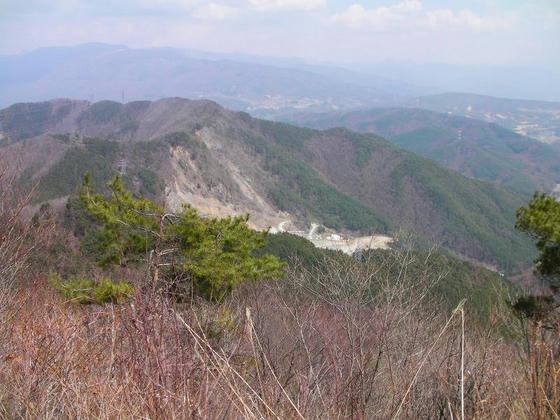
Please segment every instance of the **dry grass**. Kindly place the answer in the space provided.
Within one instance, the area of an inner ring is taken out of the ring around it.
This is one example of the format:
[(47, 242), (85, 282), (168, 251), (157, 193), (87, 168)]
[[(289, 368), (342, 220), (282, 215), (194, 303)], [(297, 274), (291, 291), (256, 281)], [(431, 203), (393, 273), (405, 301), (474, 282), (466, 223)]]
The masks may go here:
[[(333, 262), (328, 281), (319, 275), (291, 272), (283, 282), (249, 286), (221, 305), (199, 302), (184, 308), (158, 294), (139, 293), (128, 304), (109, 306), (81, 306), (63, 302), (43, 282), (21, 289), (2, 306), (0, 334), (0, 418), (396, 418), (460, 418), (461, 318), (440, 314), (438, 310), (426, 311), (427, 304), (411, 305), (415, 298), (421, 299), (433, 278), (407, 288), (395, 283), (381, 296), (366, 298), (366, 285), (376, 280), (375, 271), (365, 271), (360, 265), (339, 267)], [(552, 350), (539, 341), (540, 351), (528, 365), (517, 345), (501, 339), (497, 329), (501, 324), (496, 317), (495, 324), (478, 330), (467, 324), (465, 343), (465, 418), (551, 418), (559, 401), (550, 399), (550, 386), (557, 391), (558, 361), (552, 358)], [(535, 407), (531, 376), (525, 370), (538, 363), (540, 376), (549, 371), (548, 378), (538, 386), (549, 387), (536, 397), (550, 408)], [(535, 417), (536, 409), (540, 409), (543, 415)], [(356, 286), (348, 293), (350, 282)]]
[[(405, 251), (397, 254), (397, 270), (381, 270), (374, 264), (334, 260), (319, 270), (292, 269), (282, 280), (245, 286), (220, 305), (198, 300), (181, 305), (164, 293), (144, 290), (147, 282), (139, 272), (120, 272), (122, 279), (136, 284), (136, 294), (126, 305), (82, 306), (64, 301), (47, 286), (45, 277), (29, 270), (29, 261), (48, 240), (53, 225), (47, 220), (34, 225), (18, 217), (29, 196), (10, 195), (10, 180), (0, 174), (0, 214), (2, 238), (0, 254), (0, 418), (120, 418), (361, 418), (461, 418), (463, 398), (465, 418), (558, 419), (560, 369), (558, 323), (536, 324), (522, 320), (508, 327), (514, 337), (504, 340), (503, 308), (498, 307), (488, 326), (478, 326), (467, 316), (462, 342), (462, 312), (446, 313), (429, 292), (433, 286), (445, 278), (428, 270), (412, 279), (406, 272), (413, 256)], [(388, 271), (400, 273), (389, 278), (379, 274)], [(464, 359), (464, 379), (461, 374)]]

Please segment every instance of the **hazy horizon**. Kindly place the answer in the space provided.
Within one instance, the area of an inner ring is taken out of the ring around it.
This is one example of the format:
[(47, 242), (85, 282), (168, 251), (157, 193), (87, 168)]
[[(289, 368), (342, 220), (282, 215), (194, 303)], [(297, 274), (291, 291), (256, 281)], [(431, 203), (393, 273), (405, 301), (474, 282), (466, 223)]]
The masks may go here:
[[(171, 47), (183, 50), (198, 58), (230, 58), (234, 60), (314, 71), (331, 77), (333, 69), (319, 69), (312, 66), (334, 66), (410, 85), (428, 92), (463, 92), (517, 99), (560, 101), (560, 10), (560, 1), (539, 0), (529, 3), (507, 0), (485, 0), (446, 2), (442, 0), (358, 0), (350, 2), (339, 0), (121, 0), (116, 4), (107, 0), (88, 2), (84, 0), (32, 0), (24, 2), (0, 0), (0, 58), (18, 56), (42, 48), (79, 46), (89, 43), (120, 45), (135, 49)], [(337, 80), (355, 84), (363, 82), (358, 75), (338, 73)], [(37, 70), (42, 66), (36, 61)]]
[(0, 0), (0, 55), (13, 55), (48, 46), (65, 46), (91, 42), (121, 44), (136, 48), (168, 46), (214, 52), (297, 58), (341, 64), (372, 63), (388, 61), (409, 61), (417, 64), (434, 63), (460, 65), (560, 68), (560, 3), (542, 0), (524, 4), (518, 1), (461, 1), (455, 2), (408, 0), (385, 1), (359, 0), (352, 2), (336, 0), (226, 0), (211, 2), (196, 0), (122, 0), (117, 5), (108, 1), (63, 0), (18, 2)]
[[(169, 47), (155, 47), (135, 48), (122, 44), (114, 44), (99, 42), (90, 42), (75, 45), (42, 47), (23, 54), (0, 55), (2, 66), (0, 70), (0, 90), (12, 89), (14, 94), (20, 92), (21, 100), (52, 99), (51, 97), (28, 97), (12, 82), (17, 80), (22, 81), (32, 74), (37, 80), (50, 74), (57, 80), (61, 77), (88, 78), (94, 93), (96, 84), (89, 71), (96, 67), (105, 74), (103, 62), (110, 67), (116, 65), (107, 63), (108, 53), (120, 62), (114, 70), (119, 73), (119, 66), (127, 62), (131, 66), (133, 60), (129, 53), (140, 54), (149, 61), (135, 63), (136, 71), (145, 71), (137, 66), (152, 68), (148, 56), (168, 66), (170, 58), (176, 64), (194, 59), (199, 65), (208, 60), (217, 62), (223, 60), (230, 61), (232, 65), (268, 65), (266, 72), (276, 72), (280, 69), (292, 70), (292, 77), (297, 77), (298, 71), (306, 71), (306, 77), (327, 77), (333, 81), (357, 85), (381, 87), (392, 97), (419, 96), (450, 92), (464, 93), (516, 99), (560, 102), (560, 73), (548, 68), (512, 66), (457, 65), (441, 63), (419, 63), (412, 60), (346, 63), (329, 60), (317, 60), (298, 57), (263, 55), (239, 52), (222, 53), (189, 48)], [(82, 59), (90, 62), (81, 71), (73, 67)], [(47, 82), (51, 89), (60, 89), (62, 95), (67, 85), (54, 84)], [(182, 94), (178, 91), (168, 91), (168, 95), (174, 96)], [(123, 89), (128, 85), (127, 78), (121, 80)], [(150, 99), (165, 97), (161, 95), (148, 95)], [(245, 67), (245, 71), (253, 71), (257, 68)], [(178, 74), (168, 74), (172, 79)]]

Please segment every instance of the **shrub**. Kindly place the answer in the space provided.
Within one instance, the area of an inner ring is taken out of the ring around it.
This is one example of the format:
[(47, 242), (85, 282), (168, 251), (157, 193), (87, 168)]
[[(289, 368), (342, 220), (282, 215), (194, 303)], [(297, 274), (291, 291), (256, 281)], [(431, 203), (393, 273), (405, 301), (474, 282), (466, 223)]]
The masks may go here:
[(61, 276), (55, 273), (51, 273), (49, 279), (49, 284), (60, 294), (64, 297), (74, 302), (82, 304), (97, 303), (97, 304), (114, 303), (124, 303), (132, 294), (134, 289), (130, 283), (124, 282), (116, 283), (107, 277), (102, 277), (101, 281), (97, 281), (77, 276), (71, 276), (68, 280), (64, 281)]

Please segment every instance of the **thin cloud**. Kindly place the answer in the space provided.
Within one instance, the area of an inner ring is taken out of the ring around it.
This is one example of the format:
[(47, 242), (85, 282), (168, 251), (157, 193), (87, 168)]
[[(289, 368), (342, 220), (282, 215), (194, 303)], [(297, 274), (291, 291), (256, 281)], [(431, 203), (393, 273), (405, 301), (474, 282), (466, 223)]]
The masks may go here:
[(402, 20), (402, 16), (388, 7), (381, 7), (373, 9), (366, 9), (360, 4), (353, 4), (341, 13), (332, 16), (331, 21), (336, 23), (340, 23), (353, 28), (362, 28), (366, 27), (371, 28), (385, 28), (390, 26), (396, 22)]
[(392, 9), (405, 12), (413, 12), (421, 10), (423, 9), (422, 2), (419, 0), (405, 0), (391, 7)]
[(238, 17), (241, 13), (241, 10), (238, 8), (216, 3), (210, 3), (199, 8), (194, 12), (194, 17), (201, 20), (221, 21)]
[(519, 65), (539, 63), (558, 66), (560, 30), (560, 1), (551, 5), (550, 0), (541, 0), (520, 4), (503, 0), (489, 2), (458, 0), (439, 4), (420, 0), (356, 0), (350, 2), (339, 0), (30, 0), (21, 1), (0, 0), (0, 54), (15, 54), (45, 46), (68, 45), (86, 42), (103, 42), (134, 47), (171, 46), (204, 50), (269, 55), (294, 56), (332, 61), (352, 61), (409, 60), (483, 64), (515, 63)]
[(451, 9), (441, 9), (424, 11), (422, 2), (418, 0), (405, 0), (390, 6), (367, 9), (362, 4), (353, 4), (342, 12), (331, 16), (330, 21), (343, 24), (348, 27), (353, 28), (390, 29), (405, 23), (407, 30), (420, 29), (432, 29), (459, 28), (479, 31), (480, 30), (504, 28), (511, 26), (511, 20), (507, 15), (501, 16), (481, 16), (468, 9), (464, 9), (458, 12)]
[(443, 9), (439, 10), (433, 10), (427, 13), (424, 21), (428, 27), (436, 28), (442, 26), (463, 27), (474, 29), (481, 29), (490, 26), (490, 21), (481, 17), (470, 10), (466, 9), (456, 13), (450, 9)]
[(405, 0), (386, 7), (381, 7), (370, 9), (366, 9), (362, 4), (353, 4), (342, 12), (331, 16), (331, 21), (337, 23), (341, 23), (353, 28), (376, 28), (381, 29), (390, 27), (394, 24), (403, 20), (408, 14), (421, 11), (423, 7), (421, 0)]
[(253, 9), (265, 12), (275, 12), (298, 11), (309, 11), (315, 9), (322, 8), (327, 6), (327, 0), (249, 0), (249, 3)]

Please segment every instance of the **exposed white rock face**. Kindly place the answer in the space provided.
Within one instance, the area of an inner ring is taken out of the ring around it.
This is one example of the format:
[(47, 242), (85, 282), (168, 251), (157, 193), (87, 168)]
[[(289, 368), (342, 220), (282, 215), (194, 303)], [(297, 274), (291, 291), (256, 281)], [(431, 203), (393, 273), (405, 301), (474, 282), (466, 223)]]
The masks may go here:
[(294, 224), (290, 220), (286, 220), (272, 227), (269, 232), (274, 234), (284, 232), (303, 237), (313, 243), (316, 247), (325, 249), (338, 250), (350, 255), (354, 254), (357, 251), (369, 249), (389, 249), (394, 240), (393, 238), (385, 235), (375, 235), (359, 237), (344, 237), (340, 234), (331, 232), (320, 234), (315, 233), (320, 226), (317, 224), (313, 223), (308, 231), (286, 229)]

